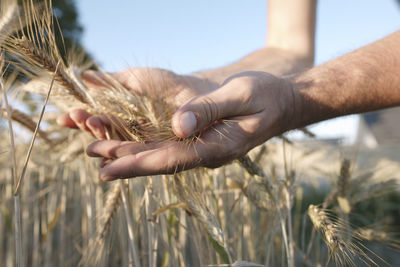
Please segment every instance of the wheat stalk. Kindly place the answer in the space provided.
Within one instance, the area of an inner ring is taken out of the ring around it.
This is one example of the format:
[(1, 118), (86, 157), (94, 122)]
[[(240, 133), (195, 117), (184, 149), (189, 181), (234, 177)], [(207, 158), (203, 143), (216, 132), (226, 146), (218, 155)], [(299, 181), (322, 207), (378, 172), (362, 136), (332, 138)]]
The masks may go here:
[(18, 7), (17, 2), (13, 0), (2, 0), (0, 4), (0, 46), (4, 40), (4, 38), (13, 32), (15, 27), (16, 21), (17, 23)]
[[(11, 119), (17, 122), (32, 132), (34, 132), (36, 127), (36, 122), (34, 122), (32, 118), (27, 114), (14, 108), (10, 108), (11, 115)], [(49, 144), (53, 144), (53, 142), (48, 136), (46, 132), (39, 129), (38, 131), (38, 135), (45, 141)], [(2, 109), (3, 116), (7, 116), (7, 112), (6, 109)]]
[(25, 176), (26, 171), (30, 158), (34, 143), (36, 139), (37, 134), (39, 130), (39, 127), (41, 122), (50, 96), (53, 86), (56, 74), (58, 70), (58, 64), (56, 67), (55, 73), (49, 87), (48, 92), (46, 97), (41, 111), (39, 116), (38, 123), (37, 123), (34, 131), (32, 137), (28, 150), (24, 164), (22, 170), (20, 177), (16, 185), (15, 191), (14, 194), (17, 195), (19, 194), (20, 188), (23, 180)]
[[(6, 38), (4, 47), (12, 58), (11, 63), (32, 81), (18, 88), (25, 90), (38, 84), (38, 92), (44, 95), (50, 79), (55, 75), (55, 83), (53, 103), (66, 111), (78, 106), (93, 114), (107, 114), (112, 121), (114, 130), (119, 132), (123, 139), (145, 143), (156, 141), (172, 140), (191, 143), (192, 139), (180, 140), (173, 134), (170, 121), (176, 106), (162, 96), (152, 92), (156, 86), (161, 86), (161, 91), (167, 91), (171, 85), (166, 82), (162, 83), (137, 79), (141, 93), (128, 90), (111, 75), (104, 73), (100, 74), (105, 90), (95, 90), (82, 82), (81, 73), (86, 68), (71, 59), (61, 62), (57, 72), (54, 63), (59, 62), (60, 56), (55, 44), (52, 27), (51, 6), (47, 2), (41, 7), (33, 7), (34, 1), (24, 1), (23, 12), (25, 17), (20, 19), (20, 25), (27, 25), (27, 29), (13, 37)], [(289, 227), (289, 240), (291, 225), (286, 226), (285, 219), (280, 212), (283, 206), (290, 212), (291, 194), (289, 184), (285, 190), (274, 180), (270, 179), (258, 164), (261, 154), (253, 161), (247, 156), (240, 159), (241, 169), (247, 172), (237, 182), (244, 194), (250, 201), (244, 198), (245, 203), (251, 203), (268, 212), (260, 215), (256, 208), (255, 217), (277, 217), (275, 212), (279, 213), (283, 232)], [(176, 194), (181, 202), (175, 205), (171, 204), (156, 212), (175, 207), (183, 208), (203, 225), (212, 238), (230, 255), (223, 229), (206, 198), (208, 192), (203, 192), (202, 187), (192, 181), (204, 179), (204, 174), (198, 170), (175, 175), (172, 180), (175, 185)], [(326, 211), (314, 206), (309, 212), (317, 218), (313, 222), (323, 234), (326, 242), (330, 243), (332, 254), (355, 254), (362, 253), (352, 245), (347, 245), (343, 235), (343, 223), (333, 220)], [(106, 237), (121, 200), (121, 187), (117, 182), (106, 194), (106, 202), (96, 238), (89, 246), (87, 257), (96, 256), (99, 258), (86, 264), (91, 265), (98, 263), (103, 251)], [(337, 188), (347, 189), (336, 194), (334, 200), (339, 196), (348, 197), (353, 193), (350, 183), (346, 180), (341, 185), (339, 180)], [(14, 119), (29, 128), (34, 124), (21, 116)], [(229, 219), (228, 212), (220, 211), (216, 214), (225, 228), (223, 218)], [(170, 235), (163, 232), (166, 237), (164, 241), (166, 245), (174, 244)], [(174, 261), (183, 263), (183, 252), (178, 252)], [(171, 251), (178, 249), (173, 247), (164, 259), (165, 266), (168, 262), (165, 258), (175, 257)], [(252, 241), (249, 237), (238, 250), (245, 250), (246, 245)], [(70, 155), (75, 155), (83, 151), (82, 147), (73, 150)], [(283, 244), (280, 237), (278, 242), (272, 237), (276, 237), (272, 232), (270, 241)], [(248, 229), (256, 225), (249, 223), (241, 226)], [(237, 261), (233, 266), (246, 265), (246, 262)], [(224, 222), (235, 232), (235, 225)], [(234, 243), (239, 234), (228, 240)], [(343, 257), (338, 261), (351, 261)], [(172, 221), (168, 231), (174, 228)], [(201, 237), (195, 241), (201, 244)], [(275, 228), (271, 227), (268, 231), (273, 232)], [(242, 214), (252, 214), (249, 210)], [(242, 235), (242, 239), (250, 236)], [(165, 245), (160, 243), (160, 249)], [(232, 245), (231, 250), (237, 249)], [(240, 195), (240, 191), (234, 193)]]
[(188, 184), (183, 174), (175, 174), (173, 180), (174, 185), (177, 195), (180, 200), (186, 204), (186, 207), (193, 216), (203, 225), (212, 238), (214, 240), (224, 249), (228, 256), (229, 264), (232, 264), (232, 259), (228, 249), (224, 234), (215, 217), (208, 209), (206, 205), (202, 199), (200, 192), (196, 191), (192, 191), (195, 187)]
[[(4, 56), (3, 52), (0, 47), (0, 88), (3, 93), (4, 102), (5, 104), (8, 116), (8, 121), (10, 142), (12, 162), (12, 178), (15, 187), (18, 183), (17, 172), (17, 168), (15, 148), (14, 133), (12, 125), (11, 115), (11, 109), (9, 105), (8, 100), (6, 89), (4, 86), (3, 79), (4, 71), (3, 73), (4, 63)], [(20, 195), (14, 193), (14, 225), (15, 227), (14, 232), (15, 246), (16, 266), (22, 267), (23, 262), (22, 239), (21, 213), (20, 202)]]
[(251, 177), (250, 181), (245, 183), (236, 179), (235, 181), (237, 182), (245, 196), (246, 196), (258, 207), (266, 211), (272, 211), (276, 208), (275, 197), (272, 192), (273, 192), (274, 187), (270, 179), (260, 167), (256, 163), (252, 161), (248, 155), (238, 158), (238, 161)]
[(112, 220), (120, 204), (121, 198), (121, 193), (119, 184), (116, 181), (108, 192), (107, 192), (105, 204), (101, 221), (101, 224), (99, 228), (98, 235), (98, 239), (100, 240), (104, 240), (106, 234), (110, 228)]
[(112, 222), (121, 202), (121, 194), (120, 187), (118, 182), (114, 182), (111, 187), (106, 194), (104, 207), (102, 213), (100, 220), (100, 224), (97, 228), (97, 236), (94, 240), (90, 240), (87, 250), (80, 262), (79, 266), (86, 266), (92, 264), (99, 265), (102, 258), (105, 247), (105, 238), (111, 227)]
[[(335, 188), (325, 199), (323, 204), (323, 208), (326, 208), (336, 201), (340, 202), (340, 201), (349, 203), (348, 202), (348, 196), (350, 192), (350, 183), (351, 185), (350, 176), (350, 170), (351, 164), (349, 160), (347, 159), (343, 159), (341, 163), (340, 172), (340, 173), (337, 178), (337, 183)], [(346, 209), (349, 213), (350, 205), (351, 204), (348, 204), (348, 208)]]

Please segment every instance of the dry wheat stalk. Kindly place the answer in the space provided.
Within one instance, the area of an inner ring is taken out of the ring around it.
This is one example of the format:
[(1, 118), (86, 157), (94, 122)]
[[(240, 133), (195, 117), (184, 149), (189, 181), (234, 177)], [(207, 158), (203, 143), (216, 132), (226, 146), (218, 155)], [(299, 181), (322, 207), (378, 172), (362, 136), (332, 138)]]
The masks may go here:
[(120, 204), (121, 196), (120, 188), (117, 182), (115, 182), (112, 187), (107, 193), (106, 198), (106, 200), (102, 216), (101, 223), (98, 233), (98, 239), (104, 239), (105, 235), (108, 231), (110, 227), (113, 218)]
[(369, 170), (353, 178), (350, 173), (351, 163), (348, 159), (344, 159), (341, 164), (340, 173), (338, 176), (337, 184), (335, 188), (325, 199), (322, 206), (325, 209), (337, 201), (341, 210), (346, 214), (350, 213), (352, 208), (359, 202), (391, 192), (396, 191), (399, 187), (399, 182), (394, 178), (381, 181), (371, 181), (375, 170)]
[[(5, 40), (5, 50), (17, 61), (11, 61), (21, 72), (32, 80), (22, 88), (36, 89), (43, 94), (43, 86), (47, 84), (50, 77), (55, 75), (57, 85), (54, 89), (53, 103), (63, 106), (65, 102), (76, 102), (91, 113), (109, 114), (115, 126), (124, 139), (141, 142), (172, 140), (178, 140), (172, 132), (170, 118), (175, 107), (169, 103), (161, 96), (156, 94), (148, 94), (147, 88), (155, 85), (139, 81), (139, 86), (142, 92), (139, 94), (127, 89), (110, 75), (102, 72), (101, 81), (107, 90), (95, 90), (85, 86), (80, 77), (80, 68), (64, 62), (56, 46), (53, 28), (53, 20), (50, 2), (45, 1), (44, 6), (36, 6), (30, 1), (23, 2), (24, 14), (28, 15), (20, 20), (25, 20), (27, 31), (21, 31), (21, 35), (11, 36)], [(105, 209), (103, 223), (100, 228), (98, 240), (102, 241), (109, 228), (113, 215), (118, 208), (120, 193), (118, 187), (113, 187)], [(59, 71), (55, 73), (55, 62), (60, 62)], [(170, 84), (164, 83), (165, 90)]]
[[(110, 75), (105, 73), (101, 73), (101, 81), (107, 90), (98, 90), (85, 86), (81, 79), (80, 74), (88, 66), (80, 60), (80, 55), (74, 57), (70, 54), (66, 63), (62, 58), (56, 44), (54, 30), (54, 18), (52, 14), (51, 1), (44, 1), (43, 5), (38, 5), (30, 1), (23, 1), (23, 12), (24, 16), (20, 18), (20, 30), (26, 25), (25, 29), (15, 36), (8, 36), (5, 40), (3, 46), (11, 58), (10, 62), (22, 73), (32, 80), (25, 86), (20, 87), (20, 89), (38, 90), (43, 95), (43, 89), (53, 75), (56, 74), (56, 84), (53, 94), (53, 103), (58, 104), (62, 107), (68, 106), (69, 110), (78, 106), (96, 114), (107, 114), (118, 119), (113, 119), (116, 127), (124, 139), (141, 142), (172, 140), (177, 140), (171, 129), (170, 119), (175, 108), (172, 103), (167, 103), (164, 97), (156, 93), (151, 94), (149, 88), (156, 86), (146, 81), (138, 81), (140, 94), (124, 87)], [(172, 85), (165, 83), (159, 91), (167, 89)], [(58, 72), (55, 73), (56, 62), (60, 62)], [(77, 101), (79, 105), (69, 105)]]
[[(190, 184), (190, 181), (181, 173), (174, 175), (173, 182), (177, 195), (180, 200), (186, 204), (186, 207), (189, 211), (205, 228), (210, 235), (220, 246), (224, 248), (228, 256), (230, 263), (233, 263), (227, 245), (224, 234), (220, 226), (215, 217), (209, 210), (205, 202), (202, 198), (201, 192), (193, 190), (197, 187)], [(191, 182), (195, 182), (199, 177), (194, 177)]]
[(17, 1), (13, 0), (2, 0), (0, 4), (0, 44), (3, 42), (4, 38), (10, 34), (14, 31), (17, 20), (18, 14), (18, 8)]
[(235, 180), (241, 189), (245, 196), (246, 196), (258, 207), (266, 211), (274, 211), (276, 207), (275, 199), (276, 199), (272, 192), (274, 191), (274, 187), (271, 180), (259, 166), (255, 162), (251, 160), (249, 156), (246, 155), (239, 158), (238, 161), (251, 177), (248, 181), (240, 181), (236, 178)]
[[(155, 85), (139, 81), (139, 87), (143, 90), (141, 94), (128, 90), (111, 76), (104, 72), (101, 78), (106, 90), (94, 90), (84, 85), (80, 77), (81, 67), (61, 61), (60, 68), (56, 75), (57, 86), (55, 91), (56, 95), (53, 101), (56, 105), (71, 102), (73, 98), (84, 108), (90, 112), (100, 114), (109, 114), (117, 119), (114, 126), (120, 131), (125, 139), (141, 142), (171, 140), (177, 140), (171, 129), (170, 122), (175, 107), (173, 103), (167, 103), (163, 97), (146, 93), (153, 91), (145, 89)], [(7, 39), (5, 48), (19, 60), (17, 65), (28, 77), (32, 78), (32, 82), (47, 83), (49, 79), (55, 70), (55, 62), (59, 62), (60, 56), (55, 44), (52, 28), (51, 5), (45, 5), (44, 9), (33, 6), (26, 2), (24, 6), (25, 13), (32, 14), (33, 21), (27, 19), (28, 30), (24, 35)], [(174, 179), (179, 197), (186, 205), (190, 212), (203, 224), (214, 240), (218, 242), (228, 252), (225, 239), (221, 228), (198, 191), (196, 191), (192, 184), (186, 182), (183, 176), (177, 175)], [(249, 159), (245, 157), (240, 160), (243, 167), (253, 176), (257, 176), (259, 180), (253, 180), (245, 185), (244, 190), (248, 196), (256, 202), (264, 201), (261, 206), (270, 211), (274, 205), (270, 203), (273, 199), (271, 183), (261, 168)], [(110, 226), (111, 222), (119, 203), (120, 193), (118, 186), (114, 186), (110, 194), (105, 209), (103, 223), (99, 230), (98, 240), (103, 240)], [(44, 11), (46, 15), (38, 19), (39, 10)], [(33, 37), (37, 35), (42, 36), (37, 43)], [(47, 37), (43, 37), (43, 30), (50, 33)], [(170, 85), (165, 84), (165, 89)]]
[(303, 132), (303, 134), (304, 134), (309, 137), (311, 138), (315, 138), (317, 136), (307, 128), (305, 127), (297, 129)]
[[(58, 50), (55, 40), (51, 1), (44, 1), (41, 5), (32, 1), (22, 1), (22, 15), (19, 16), (19, 26), (17, 34), (4, 37), (2, 46), (8, 55), (8, 61), (17, 69), (28, 78), (33, 79), (44, 79), (47, 85), (55, 74), (56, 87), (61, 87), (80, 102), (84, 103), (88, 103), (87, 96), (83, 87), (67, 67)], [(45, 96), (47, 86), (43, 84), (41, 93)]]
[[(34, 132), (36, 127), (36, 122), (34, 122), (30, 116), (14, 108), (10, 108), (11, 115), (11, 119), (19, 123), (26, 128), (31, 131)], [(53, 143), (51, 139), (48, 138), (47, 133), (41, 130), (38, 130), (38, 135), (49, 144)], [(2, 111), (3, 116), (7, 116), (7, 111), (4, 109), (0, 110)]]
[(335, 189), (331, 192), (328, 195), (325, 199), (323, 204), (323, 208), (326, 208), (331, 205), (336, 201), (339, 201), (344, 200), (348, 202), (348, 199), (347, 199), (349, 195), (351, 190), (350, 185), (350, 167), (351, 165), (349, 160), (347, 159), (343, 159), (341, 163), (340, 172), (340, 173), (337, 178), (337, 183)]
[(254, 180), (255, 179), (250, 179), (250, 181), (242, 187), (241, 188), (244, 195), (249, 198), (250, 201), (256, 206), (262, 210), (269, 212), (272, 212), (276, 210), (276, 206), (274, 202), (271, 198), (271, 196), (269, 192), (265, 190), (263, 190), (263, 184)]
[(90, 240), (86, 251), (80, 262), (79, 266), (85, 266), (93, 264), (98, 266), (104, 255), (105, 243), (105, 238), (111, 227), (112, 222), (119, 207), (121, 202), (121, 195), (120, 186), (117, 180), (106, 193), (105, 202), (100, 221), (100, 224), (97, 228), (97, 236), (94, 240)]

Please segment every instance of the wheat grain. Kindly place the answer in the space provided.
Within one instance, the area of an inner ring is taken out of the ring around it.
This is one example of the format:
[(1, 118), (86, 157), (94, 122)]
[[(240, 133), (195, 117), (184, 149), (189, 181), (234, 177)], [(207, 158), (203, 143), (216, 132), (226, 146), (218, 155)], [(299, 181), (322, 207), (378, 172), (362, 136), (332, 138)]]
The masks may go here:
[(59, 72), (55, 73), (57, 62), (59, 62), (60, 58), (55, 58), (50, 55), (47, 51), (39, 48), (31, 41), (24, 37), (20, 39), (15, 39), (12, 47), (16, 52), (15, 54), (20, 56), (29, 63), (29, 70), (32, 70), (32, 65), (35, 66), (35, 65), (45, 70), (51, 75), (56, 73), (56, 82), (69, 92), (71, 96), (72, 96), (82, 103), (88, 104), (89, 102), (81, 86), (72, 79), (71, 78), (66, 70), (65, 71), (66, 67), (62, 62), (58, 71)]
[[(346, 223), (341, 222), (337, 220), (333, 221), (328, 213), (314, 205), (310, 205), (308, 209), (308, 214), (315, 228), (323, 234), (324, 240), (328, 247), (330, 252), (330, 257), (332, 257), (338, 265), (342, 266), (346, 264), (351, 266), (355, 266), (355, 259), (357, 259), (369, 266), (370, 265), (379, 266), (379, 264), (366, 254), (365, 250), (371, 253), (382, 263), (387, 264), (383, 259), (368, 249), (365, 245), (358, 241), (361, 239), (360, 235), (355, 232), (356, 234), (346, 239), (345, 236), (348, 232), (353, 232)], [(351, 241), (354, 237), (355, 242)]]
[(350, 160), (347, 159), (343, 159), (341, 166), (340, 173), (337, 184), (338, 195), (341, 197), (347, 197), (349, 189), (350, 170), (351, 164), (350, 165)]
[(349, 159), (343, 159), (341, 163), (340, 172), (337, 178), (337, 182), (336, 186), (334, 190), (328, 194), (323, 203), (323, 208), (326, 208), (336, 201), (338, 201), (340, 206), (345, 209), (342, 211), (349, 213), (351, 208), (349, 202), (348, 197), (350, 193), (351, 188), (350, 187), (351, 182), (350, 171), (350, 167), (351, 165)]
[(329, 219), (325, 211), (320, 209), (314, 205), (310, 205), (308, 209), (308, 214), (315, 228), (320, 231), (324, 234), (325, 240), (331, 252), (335, 254), (340, 250), (343, 250), (344, 248), (342, 237), (340, 236), (337, 225)]

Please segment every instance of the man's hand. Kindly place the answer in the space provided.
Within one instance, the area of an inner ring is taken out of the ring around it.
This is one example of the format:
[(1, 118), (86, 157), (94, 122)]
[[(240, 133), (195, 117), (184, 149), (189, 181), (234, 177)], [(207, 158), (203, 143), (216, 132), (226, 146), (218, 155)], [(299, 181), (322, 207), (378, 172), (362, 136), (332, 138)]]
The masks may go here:
[[(191, 76), (182, 76), (166, 70), (154, 68), (132, 68), (115, 74), (111, 74), (112, 78), (128, 89), (140, 94), (145, 92), (151, 95), (157, 95), (163, 97), (168, 101), (179, 107), (193, 97), (206, 92), (216, 89), (218, 85), (207, 80)], [(110, 117), (106, 115), (98, 116), (94, 116), (84, 110), (73, 110), (72, 112), (59, 116), (57, 122), (62, 126), (79, 129), (89, 132), (98, 139), (106, 139), (106, 128), (111, 126)], [(88, 71), (84, 73), (82, 78), (86, 86), (99, 90), (107, 90), (107, 86), (102, 77), (99, 73), (92, 71)]]
[[(103, 157), (101, 178), (107, 181), (116, 179), (140, 176), (172, 173), (198, 166), (211, 167), (217, 167), (247, 153), (250, 149), (283, 132), (288, 129), (293, 113), (293, 97), (291, 83), (264, 72), (243, 72), (228, 78), (222, 86), (214, 90), (208, 88), (190, 99), (176, 111), (172, 119), (172, 128), (177, 137), (186, 138), (194, 136), (194, 141), (189, 144), (184, 141), (176, 142), (172, 141), (143, 144), (132, 142), (112, 140), (96, 141), (87, 148), (88, 156)], [(109, 123), (105, 117), (94, 117), (83, 111), (74, 111), (59, 120), (62, 125), (77, 127), (89, 131), (100, 139), (105, 139), (102, 131)], [(193, 94), (198, 91), (192, 87), (191, 89), (182, 89), (177, 91), (175, 95), (178, 99), (184, 94), (186, 99), (189, 94)], [(129, 88), (129, 84), (124, 85)]]

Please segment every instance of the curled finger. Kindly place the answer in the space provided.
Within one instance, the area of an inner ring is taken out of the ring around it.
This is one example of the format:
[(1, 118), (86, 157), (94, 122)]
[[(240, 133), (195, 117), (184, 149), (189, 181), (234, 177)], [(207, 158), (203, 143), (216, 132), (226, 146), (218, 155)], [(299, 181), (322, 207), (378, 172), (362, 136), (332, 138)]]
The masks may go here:
[(151, 175), (170, 174), (195, 167), (200, 165), (201, 162), (199, 157), (195, 150), (189, 148), (183, 144), (175, 142), (171, 142), (162, 144), (153, 149), (140, 152), (136, 154), (129, 154), (114, 160), (103, 167), (100, 174), (100, 178), (105, 181), (109, 181), (121, 178), (126, 178)]

